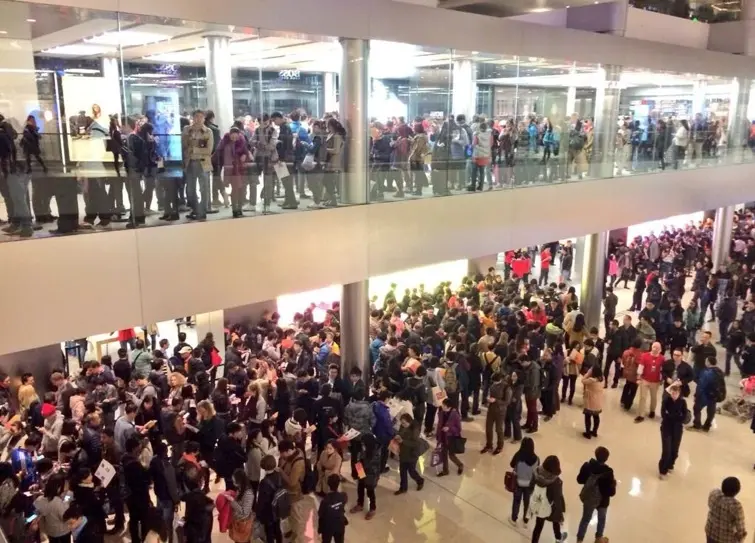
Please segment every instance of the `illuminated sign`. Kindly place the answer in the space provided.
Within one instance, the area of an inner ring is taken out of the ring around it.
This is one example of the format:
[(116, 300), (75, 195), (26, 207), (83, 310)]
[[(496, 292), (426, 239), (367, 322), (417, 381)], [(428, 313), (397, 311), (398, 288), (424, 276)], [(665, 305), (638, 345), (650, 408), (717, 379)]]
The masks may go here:
[(279, 70), (279, 79), (284, 80), (300, 80), (301, 76), (300, 70), (296, 69), (288, 69), (284, 70)]

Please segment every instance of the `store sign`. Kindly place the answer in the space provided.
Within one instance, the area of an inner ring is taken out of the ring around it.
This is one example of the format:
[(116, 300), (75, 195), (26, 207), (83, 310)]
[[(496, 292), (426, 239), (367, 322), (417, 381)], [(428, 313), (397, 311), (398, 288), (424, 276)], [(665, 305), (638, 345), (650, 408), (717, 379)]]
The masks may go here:
[(300, 80), (301, 76), (300, 70), (296, 69), (288, 69), (284, 70), (279, 70), (279, 79), (282, 80), (292, 81), (295, 80)]

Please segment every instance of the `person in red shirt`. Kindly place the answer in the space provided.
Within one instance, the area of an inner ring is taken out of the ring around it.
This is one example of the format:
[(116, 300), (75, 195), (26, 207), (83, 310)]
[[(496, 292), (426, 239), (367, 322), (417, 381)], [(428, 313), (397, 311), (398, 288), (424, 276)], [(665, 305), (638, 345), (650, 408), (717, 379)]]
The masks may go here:
[(649, 418), (654, 419), (658, 393), (662, 379), (661, 370), (665, 359), (661, 353), (661, 344), (658, 342), (654, 342), (651, 347), (651, 351), (643, 354), (640, 358), (638, 366), (638, 379), (640, 391), (640, 397), (638, 409), (638, 415), (634, 421), (638, 423), (643, 421), (644, 417), (646, 397), (649, 395), (650, 401)]
[(521, 256), (514, 259), (512, 263), (512, 268), (515, 281), (516, 280), (522, 279), (526, 285), (528, 280), (528, 276), (530, 261), (528, 257)]
[(118, 330), (117, 334), (118, 338), (121, 348), (125, 349), (129, 346), (133, 351), (135, 348), (136, 335), (133, 328)]
[(544, 246), (542, 252), (541, 250), (540, 259), (541, 263), (540, 268), (540, 276), (538, 286), (547, 286), (550, 266), (552, 260), (552, 256), (549, 247)]
[(505, 256), (504, 275), (505, 279), (509, 279), (512, 269), (515, 254), (514, 250), (505, 252)]

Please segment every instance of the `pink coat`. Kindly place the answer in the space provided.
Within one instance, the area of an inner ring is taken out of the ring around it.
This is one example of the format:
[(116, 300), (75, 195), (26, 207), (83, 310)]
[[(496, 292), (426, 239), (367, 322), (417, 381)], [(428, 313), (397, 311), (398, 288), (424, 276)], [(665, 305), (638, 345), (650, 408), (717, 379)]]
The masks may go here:
[(613, 276), (618, 275), (619, 268), (618, 263), (616, 259), (610, 259), (608, 265), (608, 274), (609, 276)]

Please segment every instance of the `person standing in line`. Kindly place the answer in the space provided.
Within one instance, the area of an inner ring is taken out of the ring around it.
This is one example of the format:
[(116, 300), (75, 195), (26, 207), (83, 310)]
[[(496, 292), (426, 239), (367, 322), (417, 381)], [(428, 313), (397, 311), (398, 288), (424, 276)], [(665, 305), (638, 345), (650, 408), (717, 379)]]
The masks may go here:
[(332, 474), (327, 477), (327, 485), (329, 490), (320, 503), (318, 513), (318, 528), (319, 532), (322, 536), (322, 543), (344, 543), (345, 537), (345, 530), (348, 523), (345, 514), (345, 509), (347, 501), (347, 496), (345, 492), (339, 492), (340, 478), (337, 474)]
[(684, 424), (689, 421), (690, 415), (685, 400), (682, 395), (682, 389), (678, 381), (667, 388), (668, 394), (663, 395), (661, 407), (661, 427), (662, 453), (659, 462), (659, 478), (663, 480), (668, 473), (673, 471), (681, 442)]
[[(505, 386), (503, 374), (499, 373), (494, 373), (491, 379), (491, 383), (487, 399), (488, 405), (485, 427), (486, 443), (481, 452), (483, 454), (492, 450), (494, 455), (498, 455), (503, 450), (504, 437), (503, 424), (508, 405), (511, 400), (512, 391), (510, 387)], [(496, 432), (497, 443), (495, 449), (493, 449), (492, 441), (494, 427)]]
[(577, 534), (577, 543), (582, 543), (593, 514), (597, 511), (597, 524), (595, 536), (596, 542), (602, 541), (605, 529), (608, 508), (610, 504), (610, 500), (616, 493), (616, 481), (613, 470), (606, 464), (609, 457), (609, 450), (604, 447), (598, 447), (595, 451), (594, 458), (583, 464), (577, 477), (577, 483), (583, 485), (579, 495), (583, 505), (583, 511)]
[[(181, 139), (182, 143), (182, 149), (183, 165), (186, 177), (186, 187), (188, 204), (192, 208), (192, 212), (186, 217), (192, 220), (205, 220), (210, 199), (210, 174), (212, 170), (212, 153), (215, 146), (213, 132), (205, 124), (205, 113), (201, 110), (194, 110), (192, 124), (184, 128)], [(201, 205), (198, 197), (198, 191), (201, 198)], [(196, 189), (199, 182), (199, 191)]]
[(661, 344), (657, 341), (652, 343), (651, 350), (647, 353), (643, 353), (639, 360), (637, 371), (640, 388), (640, 397), (638, 414), (634, 421), (637, 423), (644, 421), (645, 403), (646, 398), (648, 395), (650, 404), (648, 414), (648, 418), (654, 419), (658, 393), (661, 381), (661, 370), (663, 366), (664, 359), (661, 353)]
[(717, 351), (715, 347), (711, 342), (711, 331), (703, 331), (700, 337), (700, 342), (692, 347), (690, 349), (693, 359), (693, 368), (696, 383), (700, 378), (701, 374), (706, 370), (706, 362), (708, 358), (717, 358)]
[[(724, 400), (719, 398), (719, 390), (723, 389), (725, 398), (725, 392), (726, 386), (723, 373), (717, 366), (717, 359), (709, 356), (706, 360), (706, 369), (700, 374), (695, 392), (695, 399), (693, 407), (694, 418), (693, 421), (693, 429), (708, 432), (715, 416), (717, 402)], [(701, 424), (701, 414), (704, 408), (706, 411), (706, 420), (704, 424)]]
[(525, 437), (522, 441), (519, 449), (513, 456), (510, 464), (516, 479), (516, 485), (514, 488), (512, 510), (509, 522), (516, 525), (521, 504), (522, 505), (523, 521), (526, 527), (529, 520), (528, 514), (530, 499), (532, 493), (535, 470), (539, 467), (540, 463), (539, 459), (535, 453), (535, 448), (533, 439), (529, 437)]
[(583, 435), (587, 440), (598, 436), (597, 432), (600, 424), (600, 413), (602, 412), (603, 396), (603, 375), (601, 366), (598, 364), (591, 367), (582, 378), (583, 388), (583, 395), (585, 431)]
[(622, 355), (622, 373), (625, 378), (625, 384), (622, 393), (620, 403), (625, 411), (630, 411), (635, 398), (638, 386), (638, 363), (643, 353), (641, 347), (643, 341), (639, 338), (635, 338), (630, 348), (624, 351)]
[(531, 543), (539, 543), (540, 537), (546, 521), (550, 521), (553, 526), (554, 535), (557, 543), (566, 541), (567, 533), (561, 531), (561, 524), (564, 520), (565, 508), (565, 502), (563, 492), (563, 482), (560, 477), (561, 469), (558, 457), (551, 455), (546, 458), (541, 466), (537, 467), (534, 474), (534, 483), (529, 509), (530, 516), (535, 516), (535, 524), (532, 535)]
[(522, 398), (523, 388), (519, 381), (519, 372), (514, 370), (508, 378), (510, 379), (511, 397), (510, 401), (507, 406), (504, 424), (504, 438), (512, 438), (512, 443), (517, 443), (522, 440), (522, 435), (520, 423), (522, 411)]
[(728, 477), (723, 480), (720, 489), (715, 489), (710, 492), (708, 499), (708, 513), (705, 528), (706, 539), (707, 543), (742, 543), (747, 535), (743, 506), (736, 498), (741, 489), (741, 483), (737, 477)]
[(527, 408), (526, 425), (522, 428), (528, 433), (537, 433), (539, 423), (537, 401), (540, 397), (541, 391), (541, 369), (538, 363), (528, 358), (524, 358), (520, 362), (523, 368), (523, 381), (524, 395)]
[(381, 472), (381, 454), (378, 441), (373, 434), (368, 434), (361, 436), (361, 443), (362, 447), (358, 455), (357, 459), (363, 470), (359, 475), (357, 486), (357, 504), (350, 509), (349, 514), (355, 514), (364, 510), (365, 500), (365, 492), (369, 501), (368, 511), (365, 516), (365, 520), (371, 520), (376, 515), (376, 499), (375, 490), (377, 486)]
[(548, 246), (544, 246), (540, 254), (540, 274), (538, 284), (538, 286), (546, 286), (548, 283), (548, 279), (550, 267), (553, 258)]
[(605, 295), (603, 300), (604, 312), (604, 325), (607, 332), (610, 328), (610, 323), (614, 320), (616, 313), (616, 308), (618, 304), (618, 297), (613, 291), (613, 285), (605, 288)]

